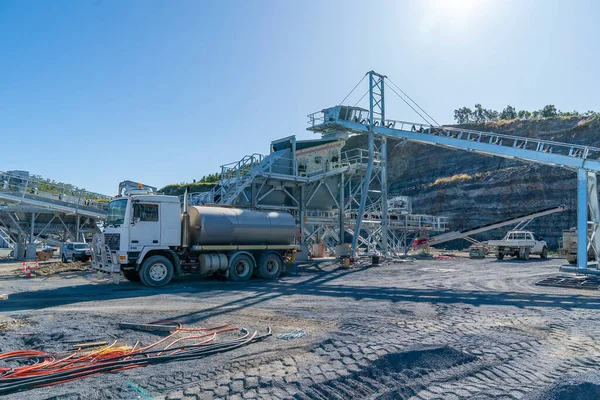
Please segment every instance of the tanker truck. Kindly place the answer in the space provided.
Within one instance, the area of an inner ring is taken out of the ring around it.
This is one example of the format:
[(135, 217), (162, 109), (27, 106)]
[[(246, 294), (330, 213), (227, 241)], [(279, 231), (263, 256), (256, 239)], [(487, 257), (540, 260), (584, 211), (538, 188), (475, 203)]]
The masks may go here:
[(221, 206), (188, 206), (188, 190), (185, 194), (182, 207), (178, 197), (158, 194), (142, 189), (134, 189), (117, 196), (110, 201), (103, 233), (95, 235), (92, 244), (92, 268), (99, 272), (112, 274), (114, 283), (118, 283), (121, 272), (128, 281), (140, 281), (148, 287), (160, 287), (169, 283), (174, 276), (221, 274), (231, 281), (246, 281), (254, 275), (264, 279), (276, 279), (286, 267), (286, 260), (292, 259), (298, 247), (291, 244), (296, 235), (296, 224), (293, 216), (285, 212), (269, 211)]

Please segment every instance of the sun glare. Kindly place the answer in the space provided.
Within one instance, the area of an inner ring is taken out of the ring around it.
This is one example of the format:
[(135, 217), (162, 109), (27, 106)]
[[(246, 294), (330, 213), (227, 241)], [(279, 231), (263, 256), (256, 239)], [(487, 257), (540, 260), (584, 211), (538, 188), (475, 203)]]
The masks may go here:
[(423, 9), (423, 17), (421, 27), (422, 31), (426, 32), (431, 30), (440, 25), (444, 26), (445, 28), (452, 27), (456, 30), (464, 30), (472, 22), (474, 14), (476, 14), (479, 8), (485, 6), (486, 0), (425, 0), (421, 2)]

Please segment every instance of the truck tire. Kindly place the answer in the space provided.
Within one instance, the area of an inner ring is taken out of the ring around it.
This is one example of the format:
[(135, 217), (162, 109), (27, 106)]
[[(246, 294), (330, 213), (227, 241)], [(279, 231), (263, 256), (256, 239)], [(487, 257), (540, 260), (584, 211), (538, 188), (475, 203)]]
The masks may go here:
[(231, 260), (229, 266), (229, 280), (234, 281), (245, 281), (249, 280), (253, 273), (255, 263), (253, 258), (248, 254), (242, 253), (234, 256)]
[(530, 250), (531, 249), (527, 248), (525, 250), (524, 248), (523, 255), (523, 259), (525, 260), (529, 260), (530, 256)]
[(141, 280), (138, 272), (134, 270), (124, 270), (122, 271), (125, 278), (127, 280), (131, 282), (138, 282)]
[(496, 257), (498, 260), (503, 260), (504, 258), (504, 253), (498, 253), (497, 252)]
[(264, 279), (276, 279), (281, 273), (283, 269), (283, 260), (279, 253), (273, 252), (265, 252), (260, 258), (257, 271), (258, 276)]
[(544, 246), (541, 253), (540, 254), (540, 258), (545, 259), (548, 257), (548, 248), (545, 246)]
[(151, 287), (160, 287), (169, 283), (172, 279), (174, 273), (174, 269), (171, 261), (165, 256), (156, 255), (148, 258), (143, 262), (139, 272), (140, 281), (146, 286)]
[(577, 264), (577, 257), (575, 256), (567, 256), (567, 260), (569, 264)]

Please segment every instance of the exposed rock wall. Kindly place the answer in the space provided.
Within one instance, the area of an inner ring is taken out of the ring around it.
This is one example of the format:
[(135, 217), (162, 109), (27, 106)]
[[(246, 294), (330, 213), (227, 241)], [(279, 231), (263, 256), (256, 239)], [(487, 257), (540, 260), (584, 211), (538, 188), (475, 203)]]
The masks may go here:
[[(484, 156), (462, 151), (456, 151), (401, 140), (388, 142), (388, 170), (390, 193), (413, 196), (413, 213), (433, 214), (450, 217), (450, 230), (461, 230), (563, 204), (570, 207), (569, 211), (537, 219), (527, 227), (545, 238), (552, 249), (556, 249), (563, 230), (576, 225), (576, 173), (564, 169)], [(533, 121), (503, 121), (491, 123), (462, 125), (467, 129), (504, 133), (534, 138), (589, 145), (600, 147), (600, 120), (594, 119), (570, 118), (566, 119), (556, 118)], [(480, 240), (502, 238), (509, 226), (475, 236)], [(366, 147), (366, 137), (352, 137), (346, 147)], [(444, 244), (449, 248), (464, 248), (469, 244), (463, 240)]]

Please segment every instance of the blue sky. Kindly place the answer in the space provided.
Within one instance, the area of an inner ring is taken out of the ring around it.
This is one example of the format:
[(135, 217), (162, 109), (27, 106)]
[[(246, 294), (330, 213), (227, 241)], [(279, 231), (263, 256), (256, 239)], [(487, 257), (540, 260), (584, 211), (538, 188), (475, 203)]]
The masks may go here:
[[(373, 69), (387, 75), (441, 123), (452, 123), (453, 109), (480, 102), (487, 108), (501, 109), (508, 103), (519, 109), (538, 109), (549, 103), (563, 110), (600, 110), (600, 50), (600, 3), (592, 1), (513, 0), (333, 1), (123, 1), (119, 0), (61, 1), (0, 0), (0, 132), (2, 152), (0, 170), (21, 169), (111, 195), (121, 180), (130, 179), (157, 186), (194, 179), (219, 170), (219, 166), (253, 152), (267, 153), (269, 141), (296, 133), (300, 139), (314, 136), (305, 130), (307, 114), (340, 102), (367, 70)], [(418, 122), (419, 117), (390, 94), (387, 104), (387, 117)], [(367, 89), (356, 90), (352, 103)]]

